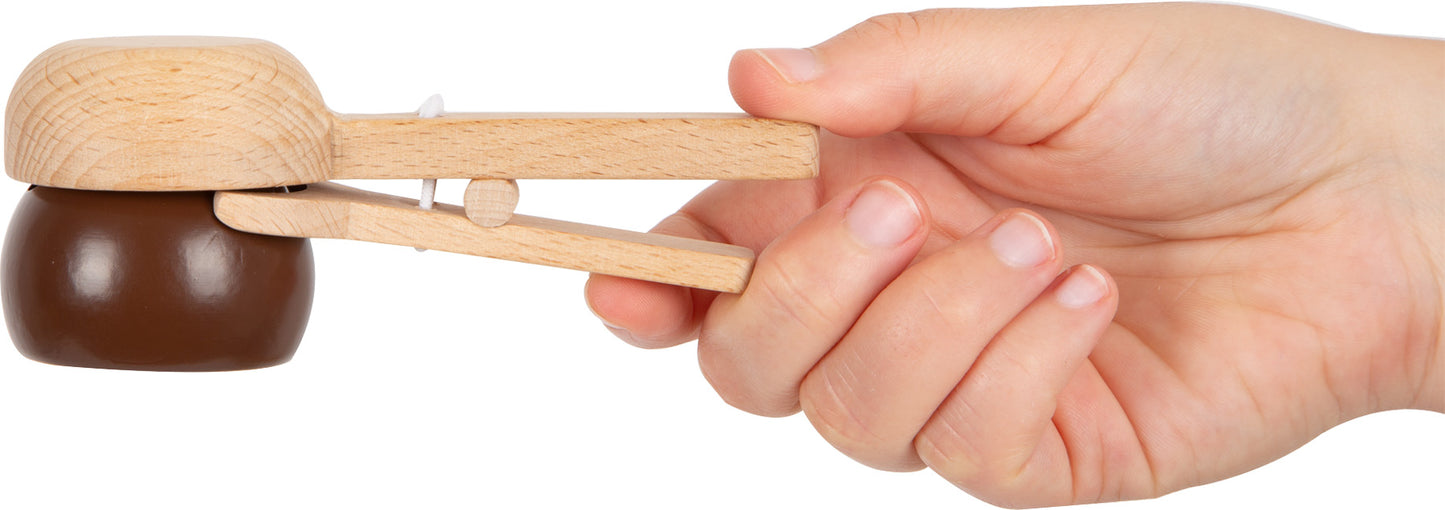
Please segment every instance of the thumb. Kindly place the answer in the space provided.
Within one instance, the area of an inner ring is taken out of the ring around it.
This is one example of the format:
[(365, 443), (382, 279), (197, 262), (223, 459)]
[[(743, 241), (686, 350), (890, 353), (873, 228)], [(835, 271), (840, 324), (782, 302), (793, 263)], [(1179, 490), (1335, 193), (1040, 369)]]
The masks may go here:
[(1099, 96), (1125, 70), (1160, 22), (1160, 8), (1147, 5), (1001, 10), (955, 9), (884, 15), (872, 18), (813, 48), (746, 50), (737, 53), (731, 63), (729, 81), (734, 98), (742, 108), (757, 116), (807, 121), (846, 136), (865, 137), (897, 130), (966, 136), (986, 136), (1003, 143), (1035, 143), (1062, 129), (1086, 113)]

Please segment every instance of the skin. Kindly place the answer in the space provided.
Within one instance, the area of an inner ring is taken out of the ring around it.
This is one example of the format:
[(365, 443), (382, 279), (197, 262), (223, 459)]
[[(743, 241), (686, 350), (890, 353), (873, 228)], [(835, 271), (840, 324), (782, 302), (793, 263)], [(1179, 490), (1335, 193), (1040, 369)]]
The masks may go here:
[[(592, 277), (585, 292), (594, 311), (622, 338), (641, 347), (665, 347), (696, 339), (701, 370), (725, 401), (748, 412), (777, 417), (801, 410), (830, 443), (859, 462), (884, 470), (932, 469), (965, 491), (999, 506), (1021, 507), (1146, 498), (1236, 475), (1284, 455), (1333, 426), (1365, 414), (1404, 407), (1445, 412), (1445, 356), (1441, 356), (1445, 177), (1445, 43), (1365, 34), (1237, 6), (1167, 4), (1043, 9), (931, 11), (876, 17), (808, 50), (747, 50), (735, 55), (729, 76), (737, 103), (754, 115), (812, 122), (823, 127), (821, 175), (807, 182), (718, 182), (656, 228), (660, 232), (744, 245), (761, 251), (753, 278), (742, 295), (724, 295), (602, 276)], [(1003, 223), (1046, 228), (1034, 237), (1045, 257), (1019, 266), (997, 255)]]

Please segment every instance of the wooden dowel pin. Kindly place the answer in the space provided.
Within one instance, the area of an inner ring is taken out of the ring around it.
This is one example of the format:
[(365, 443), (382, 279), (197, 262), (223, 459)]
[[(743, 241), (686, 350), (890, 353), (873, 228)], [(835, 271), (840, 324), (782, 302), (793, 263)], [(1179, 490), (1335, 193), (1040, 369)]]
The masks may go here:
[(519, 189), (515, 180), (505, 179), (477, 179), (469, 182), (464, 193), (464, 206), (466, 216), (474, 223), (483, 227), (493, 227), (502, 225), (510, 219), (519, 201)]

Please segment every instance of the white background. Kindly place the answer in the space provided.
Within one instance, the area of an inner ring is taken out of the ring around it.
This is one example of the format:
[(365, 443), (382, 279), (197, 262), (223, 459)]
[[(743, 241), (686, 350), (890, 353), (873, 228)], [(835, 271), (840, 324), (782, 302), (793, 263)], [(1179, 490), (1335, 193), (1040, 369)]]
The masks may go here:
[[(581, 300), (581, 273), (404, 248), (335, 241), (317, 241), (318, 290), (307, 336), (295, 360), (273, 369), (215, 374), (168, 374), (61, 368), (30, 362), (0, 343), (0, 508), (125, 508), (270, 507), (423, 508), (588, 506), (762, 508), (978, 508), (986, 506), (928, 472), (900, 474), (871, 471), (833, 451), (800, 416), (767, 420), (725, 406), (699, 375), (692, 346), (649, 352), (626, 347), (598, 325)], [(189, 34), (248, 36), (272, 40), (296, 54), (313, 75), (333, 110), (356, 113), (410, 111), (431, 93), (442, 93), (451, 111), (736, 111), (726, 88), (726, 65), (739, 47), (810, 46), (873, 14), (935, 6), (1009, 6), (1020, 2), (829, 1), (585, 2), (339, 2), (327, 7), (295, 1), (172, 2), (140, 1), (71, 2), (27, 0), (0, 8), (0, 81), (10, 83), (32, 57), (61, 40), (112, 35)], [(1234, 479), (1119, 508), (1441, 508), (1445, 503), (1445, 415), (1402, 411), (1365, 417), (1332, 430), (1290, 456)], [(675, 209), (706, 183), (606, 182), (523, 182), (521, 212), (641, 230)], [(1273, 0), (1269, 6), (1369, 31), (1445, 37), (1445, 17), (1438, 1), (1317, 2)], [(10, 211), (25, 185), (0, 182), (0, 210)], [(460, 183), (443, 183), (442, 199), (459, 202)], [(376, 188), (414, 195), (417, 182)]]

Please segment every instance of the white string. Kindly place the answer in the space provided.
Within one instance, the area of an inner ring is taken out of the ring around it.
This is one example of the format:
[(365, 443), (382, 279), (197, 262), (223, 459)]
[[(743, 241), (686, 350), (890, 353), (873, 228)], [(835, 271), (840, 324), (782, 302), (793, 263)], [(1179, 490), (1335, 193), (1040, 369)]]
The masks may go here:
[[(417, 112), (419, 118), (425, 119), (438, 117), (444, 112), (444, 103), (440, 94), (433, 94), (421, 105)], [(434, 204), (437, 181), (436, 179), (423, 179), (422, 183), (421, 196), (419, 200), (419, 207), (424, 210), (431, 210)], [(414, 248), (419, 252), (423, 252), (427, 250), (420, 248)]]
[[(418, 110), (418, 117), (425, 119), (438, 117), (444, 112), (444, 104), (440, 94), (434, 94), (425, 101)], [(423, 179), (422, 184), (423, 184), (420, 202), (420, 207), (425, 210), (429, 210), (433, 208), (437, 179)]]

